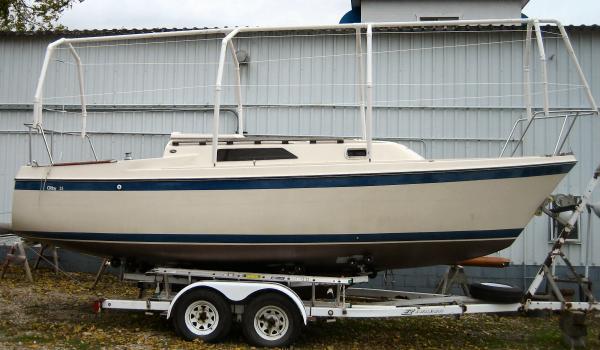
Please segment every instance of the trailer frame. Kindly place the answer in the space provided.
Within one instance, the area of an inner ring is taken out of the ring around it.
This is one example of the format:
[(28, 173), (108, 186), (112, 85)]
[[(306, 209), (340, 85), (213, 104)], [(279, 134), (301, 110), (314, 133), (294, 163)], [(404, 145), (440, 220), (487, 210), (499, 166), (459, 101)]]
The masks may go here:
[[(532, 295), (519, 302), (509, 303), (491, 302), (466, 296), (352, 287), (357, 283), (368, 282), (368, 276), (338, 277), (253, 273), (229, 271), (193, 270), (166, 268), (157, 268), (144, 274), (136, 273), (127, 273), (123, 275), (124, 280), (133, 281), (140, 285), (154, 285), (153, 297), (134, 300), (118, 299), (103, 299), (98, 301), (95, 306), (97, 312), (104, 310), (122, 310), (137, 311), (164, 316), (177, 327), (176, 317), (178, 302), (191, 291), (208, 290), (220, 294), (228, 304), (235, 321), (243, 322), (245, 311), (256, 297), (268, 293), (275, 293), (289, 300), (302, 320), (302, 326), (308, 325), (309, 321), (345, 319), (392, 318), (428, 316), (459, 316), (471, 314), (495, 314), (526, 313), (539, 310), (561, 312), (563, 319), (572, 319), (571, 314), (576, 313), (586, 315), (600, 310), (600, 303), (594, 300), (577, 302), (537, 300)], [(303, 299), (294, 290), (299, 287), (311, 287), (311, 297)], [(330, 287), (330, 298), (317, 297), (316, 287)], [(284, 343), (253, 343), (260, 346), (285, 346), (293, 342), (293, 338)], [(185, 286), (177, 292), (172, 291), (181, 286)], [(569, 339), (569, 335), (563, 329), (563, 334)]]

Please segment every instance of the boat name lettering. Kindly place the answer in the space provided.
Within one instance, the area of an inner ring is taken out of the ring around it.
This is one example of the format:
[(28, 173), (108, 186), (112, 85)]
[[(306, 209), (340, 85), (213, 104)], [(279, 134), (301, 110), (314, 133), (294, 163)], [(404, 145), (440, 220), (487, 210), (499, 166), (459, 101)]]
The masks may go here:
[(46, 187), (47, 192), (48, 191), (63, 191), (64, 189), (64, 187), (62, 186), (57, 186), (59, 187), (48, 185)]

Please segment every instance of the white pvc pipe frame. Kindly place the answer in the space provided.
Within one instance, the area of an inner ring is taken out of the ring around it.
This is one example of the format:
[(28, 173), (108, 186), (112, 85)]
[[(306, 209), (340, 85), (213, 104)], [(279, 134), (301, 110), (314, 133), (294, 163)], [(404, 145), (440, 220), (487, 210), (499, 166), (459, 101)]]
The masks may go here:
[(273, 31), (324, 30), (333, 30), (354, 29), (356, 33), (356, 46), (359, 77), (359, 85), (364, 83), (361, 36), (362, 30), (366, 29), (367, 49), (366, 56), (366, 86), (359, 86), (359, 104), (362, 124), (362, 135), (367, 145), (367, 154), (370, 162), (373, 157), (372, 150), (373, 64), (372, 37), (374, 28), (440, 27), (445, 26), (488, 25), (527, 25), (527, 31), (525, 45), (524, 70), (525, 76), (524, 97), (528, 118), (532, 117), (529, 71), (529, 63), (531, 31), (535, 30), (539, 54), (542, 65), (542, 74), (544, 93), (544, 113), (549, 113), (548, 80), (544, 49), (540, 24), (552, 24), (557, 26), (569, 54), (577, 70), (580, 79), (585, 88), (592, 111), (598, 113), (598, 108), (587, 81), (563, 25), (558, 20), (544, 19), (491, 19), (485, 20), (423, 21), (407, 22), (365, 23), (307, 26), (255, 27), (212, 29), (121, 35), (79, 38), (62, 38), (48, 45), (34, 97), (34, 117), (33, 126), (39, 129), (42, 125), (42, 109), (43, 89), (49, 64), (56, 47), (67, 44), (77, 64), (82, 108), (82, 136), (85, 136), (86, 103), (83, 82), (83, 71), (81, 61), (72, 44), (79, 43), (190, 36), (200, 35), (225, 34), (221, 46), (215, 87), (213, 125), (212, 162), (216, 167), (217, 159), (220, 101), (225, 57), (228, 46), (232, 50), (233, 60), (236, 70), (236, 99), (239, 117), (238, 133), (243, 134), (243, 117), (241, 85), (239, 66), (232, 40), (237, 34)]

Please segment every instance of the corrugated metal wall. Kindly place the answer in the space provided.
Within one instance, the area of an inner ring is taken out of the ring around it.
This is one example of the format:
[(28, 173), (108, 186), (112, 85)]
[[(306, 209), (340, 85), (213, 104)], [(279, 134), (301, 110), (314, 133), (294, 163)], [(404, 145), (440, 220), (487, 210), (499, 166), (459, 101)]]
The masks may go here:
[[(399, 139), (428, 158), (477, 157), (497, 156), (514, 121), (523, 115), (522, 74), (524, 32), (519, 29), (493, 31), (484, 28), (446, 32), (397, 32), (385, 30), (374, 35), (374, 133), (377, 137)], [(217, 36), (77, 45), (77, 49), (85, 65), (85, 86), (91, 113), (87, 123), (100, 158), (121, 158), (125, 152), (132, 152), (135, 158), (160, 156), (171, 131), (206, 132), (211, 131), (211, 108), (219, 43)], [(303, 32), (247, 34), (235, 40), (236, 47), (249, 53), (250, 61), (241, 68), (246, 120), (245, 130), (250, 134), (274, 134), (358, 136), (360, 132), (354, 32), (331, 31), (316, 34)], [(28, 136), (23, 124), (31, 120), (30, 106), (46, 46), (52, 38), (29, 36), (6, 36), (0, 43), (0, 165), (0, 220), (9, 221), (14, 173), (28, 159)], [(67, 49), (58, 50), (50, 68), (45, 91), (46, 128), (64, 131), (78, 131), (81, 122), (76, 112), (78, 90), (74, 62)], [(571, 108), (588, 107), (574, 68), (561, 43), (548, 27), (545, 42), (547, 51), (552, 107)], [(581, 161), (559, 188), (560, 192), (581, 193), (594, 167), (600, 163), (600, 118), (585, 117), (579, 120), (566, 147)], [(517, 263), (536, 264), (542, 261), (549, 246), (549, 221), (539, 217), (531, 223), (525, 235), (503, 254)], [(600, 70), (592, 63), (600, 57), (600, 30), (572, 29), (571, 38), (596, 97), (600, 101)], [(526, 141), (522, 154), (546, 154), (551, 152), (560, 128), (560, 120), (538, 124)], [(90, 159), (90, 149), (79, 137), (55, 135), (53, 139), (54, 157), (61, 161)], [(226, 66), (223, 102), (226, 108), (234, 107), (233, 70), (230, 63)], [(535, 107), (540, 108), (542, 103), (540, 64), (534, 64), (533, 73)], [(228, 109), (223, 115), (222, 132), (235, 132), (237, 125), (235, 111)], [(574, 243), (568, 249), (575, 264), (585, 265), (584, 244)], [(40, 140), (34, 136), (34, 159), (47, 163)], [(592, 252), (600, 249), (600, 240), (595, 240)], [(584, 214), (581, 229), (586, 232), (587, 218)], [(600, 264), (600, 253), (592, 258)], [(592, 222), (598, 228), (598, 218)]]

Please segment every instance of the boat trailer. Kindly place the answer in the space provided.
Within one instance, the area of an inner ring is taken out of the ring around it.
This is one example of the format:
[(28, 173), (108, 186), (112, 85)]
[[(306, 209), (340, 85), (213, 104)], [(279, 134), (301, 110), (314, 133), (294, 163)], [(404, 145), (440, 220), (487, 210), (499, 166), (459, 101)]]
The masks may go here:
[[(141, 311), (151, 314), (158, 313), (170, 320), (183, 338), (190, 340), (198, 336), (208, 341), (218, 341), (222, 336), (204, 337), (213, 331), (211, 323), (202, 325), (193, 323), (194, 318), (208, 317), (219, 312), (216, 300), (226, 305), (225, 313), (232, 314), (225, 319), (232, 323), (232, 316), (242, 323), (243, 331), (249, 341), (257, 346), (285, 346), (293, 342), (299, 330), (309, 322), (324, 319), (330, 321), (340, 318), (380, 318), (476, 314), (489, 313), (524, 313), (541, 310), (562, 312), (565, 319), (573, 319), (572, 314), (583, 315), (600, 310), (600, 304), (594, 299), (581, 302), (536, 300), (535, 296), (527, 294), (527, 298), (517, 302), (503, 303), (464, 296), (350, 287), (356, 284), (369, 282), (368, 276), (336, 277), (272, 274), (166, 268), (156, 268), (145, 274), (123, 274), (125, 280), (138, 282), (138, 286), (154, 285), (154, 294), (151, 298), (134, 300), (114, 299), (103, 299), (96, 302), (95, 311), (110, 309)], [(189, 297), (200, 291), (210, 291), (197, 316), (193, 314), (194, 304), (200, 301)], [(309, 298), (302, 298), (296, 291), (302, 288), (309, 289)], [(501, 298), (503, 285), (488, 284), (496, 289), (497, 295)], [(270, 315), (279, 320), (268, 326)], [(582, 336), (565, 335), (579, 342)], [(262, 319), (267, 321), (263, 327), (252, 325), (261, 324)], [(293, 326), (299, 329), (282, 331)], [(185, 330), (192, 330), (191, 334), (185, 334)]]
[[(591, 195), (600, 178), (600, 168), (598, 166), (579, 202), (571, 206), (568, 219), (560, 219), (558, 210), (547, 210), (548, 199), (539, 210), (562, 222), (564, 227), (532, 283), (525, 292), (520, 291), (515, 295), (514, 288), (494, 283), (480, 283), (471, 285), (471, 296), (411, 292), (352, 287), (357, 284), (369, 282), (369, 276), (336, 277), (167, 268), (155, 268), (145, 273), (123, 273), (123, 279), (137, 282), (140, 289), (140, 296), (138, 300), (102, 299), (95, 303), (96, 311), (113, 309), (139, 311), (164, 315), (172, 322), (177, 333), (186, 339), (202, 338), (207, 341), (218, 341), (226, 335), (234, 319), (241, 322), (244, 334), (251, 343), (260, 346), (285, 346), (292, 343), (304, 325), (317, 319), (333, 320), (339, 318), (381, 318), (494, 313), (525, 313), (540, 310), (561, 312), (561, 329), (565, 338), (573, 345), (584, 343), (586, 331), (583, 320), (587, 314), (600, 310), (600, 305), (591, 292), (589, 283), (577, 273), (561, 249), (582, 212), (591, 207)], [(551, 268), (557, 256), (561, 258), (570, 270), (584, 295), (584, 301), (567, 301), (558, 286)], [(551, 287), (553, 298), (537, 293), (544, 281)], [(155, 290), (150, 298), (143, 299), (144, 289), (149, 286)], [(474, 292), (486, 288), (487, 294)]]

